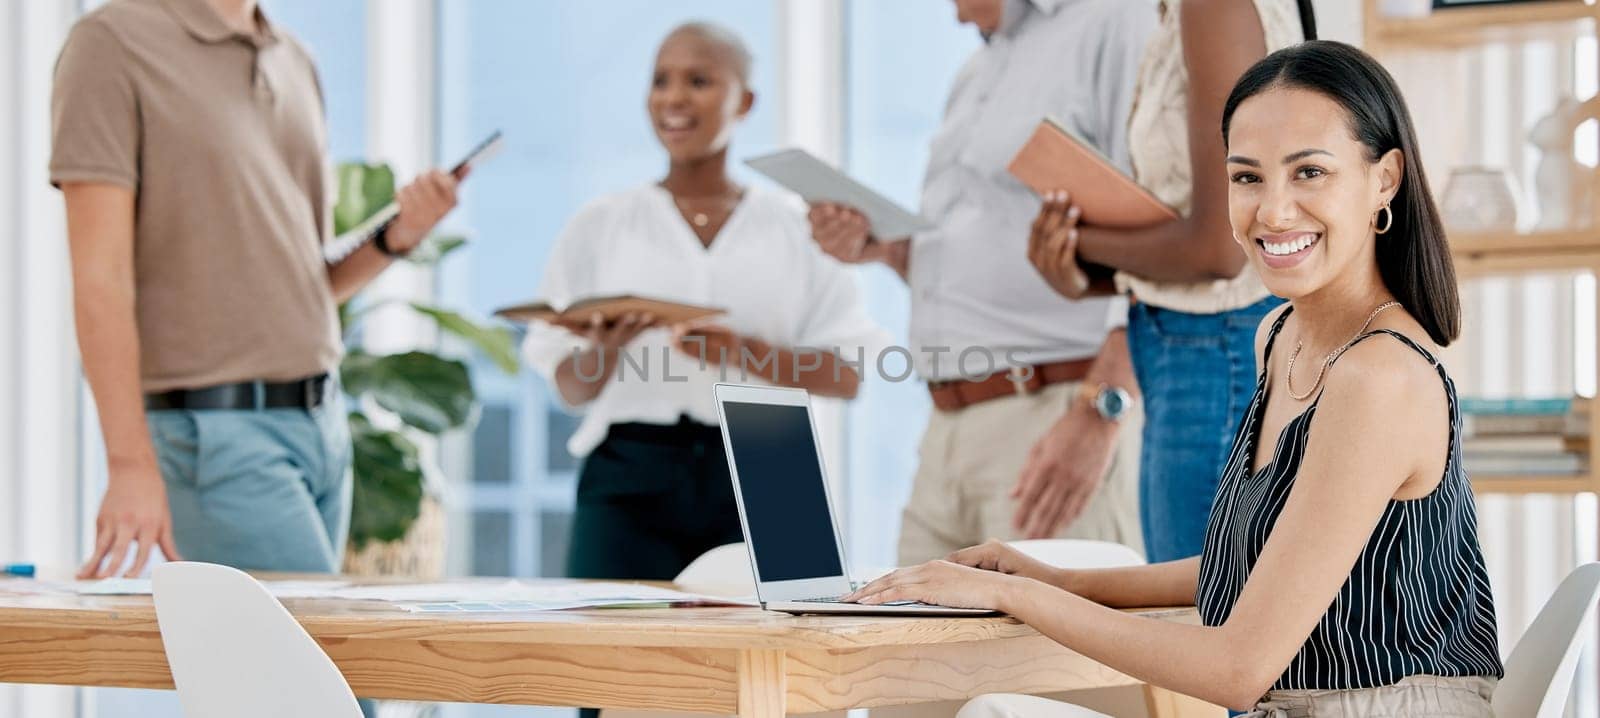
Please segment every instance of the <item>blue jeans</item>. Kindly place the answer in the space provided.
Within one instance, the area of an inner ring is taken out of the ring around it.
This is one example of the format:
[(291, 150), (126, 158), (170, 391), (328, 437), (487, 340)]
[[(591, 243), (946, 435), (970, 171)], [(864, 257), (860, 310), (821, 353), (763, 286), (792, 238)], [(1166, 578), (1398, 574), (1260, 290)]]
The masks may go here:
[[(332, 384), (328, 400), (315, 409), (217, 410), (167, 410), (146, 412), (166, 488), (176, 546), (184, 559), (232, 566), (239, 569), (304, 573), (338, 573), (349, 529), (352, 483), (352, 447), (344, 398), (337, 384)], [(359, 701), (365, 717), (377, 715), (372, 700)]]
[(334, 386), (329, 399), (316, 409), (218, 410), (152, 410), (147, 415), (168, 496), (176, 547), (185, 559), (226, 565), (241, 569), (309, 573), (337, 573), (348, 532), (352, 486), (352, 449), (343, 397)]
[(1238, 427), (1255, 390), (1257, 371), (1253, 350), (1256, 330), (1264, 316), (1283, 301), (1271, 296), (1246, 308), (1215, 314), (1189, 314), (1135, 303), (1130, 306), (1128, 337), (1133, 366), (1143, 397), (1145, 412), (1140, 474), (1140, 511), (1147, 556), (1152, 563), (1199, 556), (1211, 505)]

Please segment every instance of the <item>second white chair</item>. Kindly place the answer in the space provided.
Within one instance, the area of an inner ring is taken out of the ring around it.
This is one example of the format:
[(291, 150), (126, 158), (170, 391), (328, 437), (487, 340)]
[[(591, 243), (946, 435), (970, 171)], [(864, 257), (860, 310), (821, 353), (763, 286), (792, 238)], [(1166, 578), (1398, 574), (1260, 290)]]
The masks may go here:
[(1142, 554), (1130, 547), (1115, 542), (1077, 539), (1032, 539), (1007, 542), (1013, 547), (1035, 559), (1059, 568), (1084, 569), (1111, 568), (1142, 565), (1146, 562)]
[(1505, 674), (1496, 689), (1492, 702), (1496, 716), (1503, 718), (1553, 718), (1563, 715), (1584, 637), (1592, 635), (1589, 630), (1600, 595), (1600, 563), (1590, 563), (1578, 567), (1563, 581), (1518, 642), (1505, 663)]
[(153, 601), (166, 654), (185, 718), (279, 718), (283, 716), (315, 716), (329, 718), (362, 718), (360, 707), (344, 678), (330, 658), (268, 590), (244, 572), (224, 566), (192, 562), (176, 562), (159, 565), (153, 571)]

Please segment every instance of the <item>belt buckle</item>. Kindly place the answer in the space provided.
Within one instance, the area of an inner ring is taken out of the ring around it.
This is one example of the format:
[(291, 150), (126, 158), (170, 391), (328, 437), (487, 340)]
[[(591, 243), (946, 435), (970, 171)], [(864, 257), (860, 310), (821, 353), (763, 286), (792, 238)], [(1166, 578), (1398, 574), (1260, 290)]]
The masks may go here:
[[(1025, 397), (1032, 393), (1028, 384), (1028, 379), (1023, 378), (1021, 371), (1018, 367), (1013, 366), (1007, 369), (1007, 378), (1012, 384), (1017, 396)], [(1032, 374), (1037, 375), (1037, 370)]]

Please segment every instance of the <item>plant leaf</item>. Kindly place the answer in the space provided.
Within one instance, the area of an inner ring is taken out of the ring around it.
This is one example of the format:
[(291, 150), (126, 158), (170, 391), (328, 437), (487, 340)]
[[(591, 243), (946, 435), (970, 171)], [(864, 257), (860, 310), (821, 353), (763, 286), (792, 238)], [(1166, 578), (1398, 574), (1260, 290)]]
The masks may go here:
[(420, 514), (420, 504), (423, 497), (424, 476), (415, 444), (398, 432), (379, 429), (373, 426), (364, 414), (353, 412), (348, 416), (353, 448), (353, 483), (350, 540), (357, 550), (370, 541), (391, 541), (401, 539)]
[(445, 256), (467, 243), (466, 237), (458, 235), (430, 235), (405, 256), (406, 261), (419, 265), (431, 265), (437, 263)]
[(472, 417), (476, 401), (467, 366), (462, 362), (419, 351), (377, 356), (358, 351), (350, 351), (341, 364), (341, 378), (347, 392), (353, 396), (369, 395), (382, 407), (395, 413), (405, 424), (432, 434), (465, 425)]
[(416, 311), (432, 318), (440, 329), (466, 341), (497, 364), (501, 370), (508, 374), (514, 375), (518, 372), (519, 366), (514, 340), (510, 330), (504, 327), (483, 326), (454, 311), (418, 303), (410, 304)]
[(385, 164), (345, 163), (339, 170), (339, 197), (335, 209), (335, 236), (341, 235), (363, 222), (394, 200), (395, 192), (395, 177), (390, 167)]
[(338, 185), (338, 197), (333, 209), (335, 236), (342, 235), (362, 222), (393, 201), (395, 193), (394, 174), (386, 164), (370, 164), (351, 162), (340, 164), (335, 172)]

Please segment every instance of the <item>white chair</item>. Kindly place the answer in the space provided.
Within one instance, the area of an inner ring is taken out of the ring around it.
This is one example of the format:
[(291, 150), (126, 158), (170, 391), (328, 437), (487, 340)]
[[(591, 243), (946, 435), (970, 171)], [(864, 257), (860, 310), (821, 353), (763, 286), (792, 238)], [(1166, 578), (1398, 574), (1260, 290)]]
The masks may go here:
[(1079, 569), (1112, 568), (1141, 565), (1147, 562), (1141, 553), (1130, 547), (1115, 542), (1077, 539), (1031, 539), (1007, 542), (1013, 547), (1033, 558), (1056, 567)]
[(1553, 718), (1563, 714), (1584, 637), (1591, 634), (1586, 628), (1590, 624), (1600, 597), (1600, 563), (1589, 563), (1577, 568), (1563, 581), (1518, 642), (1505, 664), (1505, 676), (1499, 683), (1492, 700), (1495, 715), (1504, 718)]
[(739, 595), (748, 595), (755, 591), (755, 583), (750, 560), (745, 544), (741, 542), (723, 545), (712, 549), (699, 556), (680, 572), (673, 581), (679, 586), (692, 592), (705, 589), (720, 590)]
[(153, 598), (166, 655), (186, 718), (277, 718), (283, 716), (316, 716), (330, 718), (362, 718), (356, 698), (334, 663), (265, 587), (241, 571), (223, 566), (190, 561), (160, 564), (153, 571)]

